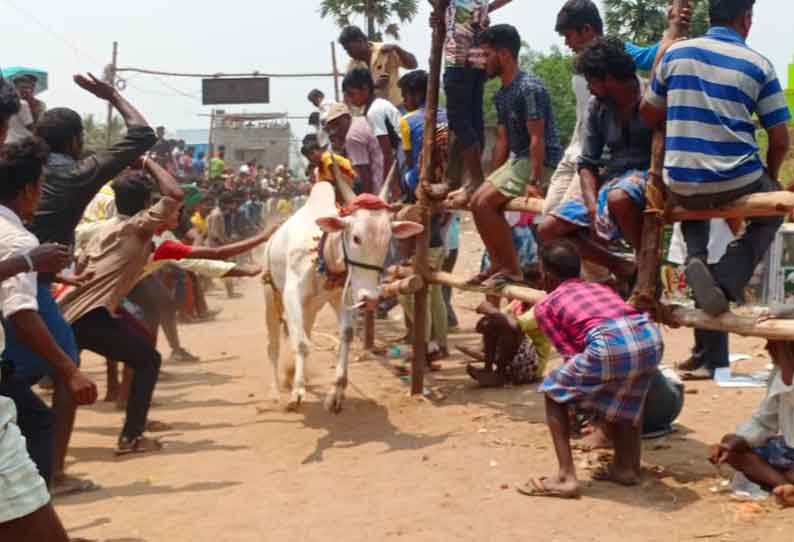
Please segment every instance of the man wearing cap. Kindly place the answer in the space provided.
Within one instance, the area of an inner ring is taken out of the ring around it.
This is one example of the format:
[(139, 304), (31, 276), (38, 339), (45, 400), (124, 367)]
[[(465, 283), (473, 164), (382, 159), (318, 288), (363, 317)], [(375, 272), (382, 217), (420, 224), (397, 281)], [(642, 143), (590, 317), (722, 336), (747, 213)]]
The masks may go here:
[(325, 120), (325, 129), (329, 134), (333, 148), (338, 152), (344, 152), (352, 163), (356, 171), (364, 193), (378, 193), (383, 181), (383, 155), (378, 141), (365, 117), (357, 117), (353, 118), (347, 106), (343, 103), (333, 103), (328, 108)]

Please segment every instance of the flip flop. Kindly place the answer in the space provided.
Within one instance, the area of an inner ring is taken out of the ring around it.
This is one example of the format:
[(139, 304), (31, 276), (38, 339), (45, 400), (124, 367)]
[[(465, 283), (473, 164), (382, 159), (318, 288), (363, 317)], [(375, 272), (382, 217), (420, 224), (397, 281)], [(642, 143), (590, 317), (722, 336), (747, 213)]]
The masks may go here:
[(687, 283), (691, 288), (695, 299), (704, 312), (714, 317), (720, 316), (729, 310), (729, 302), (725, 294), (715, 281), (706, 264), (701, 260), (696, 258), (691, 260), (687, 265), (685, 271), (685, 275)]
[(516, 491), (524, 496), (533, 497), (555, 498), (569, 500), (578, 499), (582, 496), (579, 493), (571, 494), (556, 490), (546, 488), (544, 481), (549, 478), (543, 477), (541, 478), (530, 478), (528, 482), (521, 486), (516, 487)]
[(465, 285), (472, 286), (479, 286), (489, 279), (493, 274), (487, 271), (483, 271), (466, 281)]
[(614, 472), (612, 465), (600, 465), (591, 472), (591, 478), (596, 481), (608, 482), (627, 487), (631, 487), (638, 486), (640, 482), (639, 480), (629, 482), (616, 478)]
[(681, 381), (707, 381), (713, 379), (713, 375), (711, 371), (705, 367), (701, 367), (691, 371), (686, 371), (681, 373)]
[(158, 440), (149, 438), (144, 436), (140, 436), (130, 442), (119, 442), (118, 446), (115, 453), (118, 456), (122, 456), (132, 454), (139, 454), (152, 452), (162, 450), (163, 446)]
[(92, 481), (87, 479), (82, 479), (66, 476), (62, 482), (53, 487), (50, 493), (53, 498), (58, 498), (97, 491), (101, 489), (101, 487)]
[(151, 432), (164, 432), (173, 430), (173, 427), (166, 423), (154, 420), (152, 420), (146, 423), (146, 431)]
[(480, 285), (484, 287), (498, 289), (510, 285), (516, 285), (525, 286), (526, 284), (522, 280), (513, 278), (503, 273), (497, 273), (489, 278)]

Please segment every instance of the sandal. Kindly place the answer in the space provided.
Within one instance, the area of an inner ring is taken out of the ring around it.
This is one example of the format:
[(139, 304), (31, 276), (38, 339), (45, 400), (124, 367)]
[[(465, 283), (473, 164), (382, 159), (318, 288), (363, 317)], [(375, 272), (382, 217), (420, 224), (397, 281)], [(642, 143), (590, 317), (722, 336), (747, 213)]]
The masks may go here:
[(565, 499), (579, 499), (581, 496), (579, 492), (572, 493), (554, 489), (547, 488), (544, 482), (549, 479), (545, 477), (540, 478), (532, 478), (525, 484), (516, 488), (517, 492), (523, 495), (531, 497), (541, 497)]
[(51, 496), (54, 498), (58, 498), (97, 491), (101, 489), (101, 487), (92, 481), (87, 479), (82, 479), (69, 476), (64, 476), (64, 478), (54, 485), (50, 492)]
[(480, 285), (490, 289), (500, 289), (510, 285), (517, 285), (524, 286), (527, 284), (522, 281), (524, 280), (514, 278), (504, 273), (497, 273), (489, 278)]
[(158, 440), (149, 438), (142, 435), (130, 440), (125, 437), (120, 437), (116, 453), (117, 456), (122, 456), (130, 454), (148, 453), (162, 450), (163, 446)]
[(591, 478), (596, 481), (608, 482), (627, 487), (633, 487), (639, 485), (640, 481), (639, 479), (635, 478), (631, 480), (622, 479), (617, 476), (612, 465), (600, 465), (594, 469), (591, 474)]
[(166, 423), (154, 420), (148, 421), (145, 427), (147, 432), (164, 432), (173, 430), (172, 426)]
[(487, 270), (479, 273), (465, 282), (466, 286), (480, 286), (486, 281), (493, 276), (493, 273)]

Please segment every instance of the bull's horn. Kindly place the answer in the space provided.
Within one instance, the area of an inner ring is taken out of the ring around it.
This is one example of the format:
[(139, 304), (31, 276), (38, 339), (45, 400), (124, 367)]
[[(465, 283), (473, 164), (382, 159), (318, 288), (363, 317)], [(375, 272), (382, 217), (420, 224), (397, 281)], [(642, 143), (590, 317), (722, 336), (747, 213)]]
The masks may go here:
[(343, 200), (346, 205), (352, 202), (356, 196), (350, 185), (341, 178), (342, 176), (334, 155), (332, 152), (332, 171), (335, 181), (336, 186), (342, 196)]
[(384, 182), (379, 195), (380, 199), (381, 199), (388, 204), (389, 203), (390, 189), (394, 180), (397, 170), (397, 164), (395, 160)]

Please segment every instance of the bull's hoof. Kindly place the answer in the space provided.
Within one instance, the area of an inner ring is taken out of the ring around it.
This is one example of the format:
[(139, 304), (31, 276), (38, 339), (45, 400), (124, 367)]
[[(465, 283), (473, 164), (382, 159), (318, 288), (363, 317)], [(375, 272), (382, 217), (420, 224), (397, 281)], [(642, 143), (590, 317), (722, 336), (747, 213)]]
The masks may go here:
[(290, 400), (286, 406), (286, 411), (290, 412), (294, 412), (299, 410), (305, 396), (305, 391), (296, 391), (291, 394)]
[(330, 393), (326, 398), (324, 404), (325, 407), (328, 412), (333, 414), (337, 414), (341, 413), (343, 405), (343, 396), (339, 395), (335, 393)]

